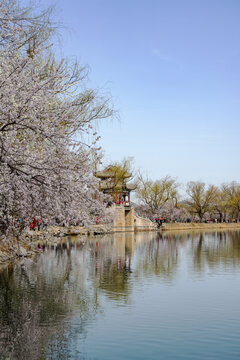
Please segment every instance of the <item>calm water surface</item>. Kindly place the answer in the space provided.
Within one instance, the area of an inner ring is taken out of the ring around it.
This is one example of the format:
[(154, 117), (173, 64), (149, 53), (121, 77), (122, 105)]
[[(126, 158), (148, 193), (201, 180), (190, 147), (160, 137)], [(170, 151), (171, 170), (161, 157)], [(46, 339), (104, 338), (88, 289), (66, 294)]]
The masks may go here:
[(0, 359), (95, 359), (137, 359), (185, 359), (240, 359), (240, 232), (187, 233), (118, 234), (92, 238), (82, 245), (79, 238), (66, 238), (57, 246), (47, 247), (39, 257), (0, 271)]

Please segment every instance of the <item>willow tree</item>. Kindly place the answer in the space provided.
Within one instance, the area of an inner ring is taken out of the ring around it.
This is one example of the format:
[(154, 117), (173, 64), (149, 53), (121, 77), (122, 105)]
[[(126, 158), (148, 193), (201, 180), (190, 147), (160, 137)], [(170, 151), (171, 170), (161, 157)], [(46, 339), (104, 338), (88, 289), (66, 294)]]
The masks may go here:
[(133, 164), (133, 159), (130, 157), (127, 158), (123, 158), (122, 161), (118, 162), (114, 162), (110, 165), (107, 167), (111, 169), (111, 173), (110, 184), (111, 190), (114, 194), (119, 188), (123, 188), (125, 187), (127, 182), (134, 178)]
[[(102, 99), (94, 90), (86, 90), (83, 85), (86, 77), (86, 68), (74, 63), (72, 66), (63, 59), (58, 61), (52, 56), (48, 45), (41, 41), (36, 44), (29, 55), (29, 22), (19, 21), (13, 15), (13, 8), (9, 6), (9, 2), (1, 1), (0, 6), (0, 156), (0, 222), (1, 230), (5, 232), (14, 228), (19, 221), (23, 222), (34, 216), (40, 216), (46, 223), (53, 223), (57, 217), (60, 221), (68, 219), (76, 219), (85, 223), (92, 220), (96, 212), (104, 212), (100, 193), (96, 201), (93, 196), (97, 191), (97, 184), (92, 174), (92, 164), (93, 152), (97, 156), (99, 148), (97, 144), (98, 136), (94, 128), (95, 122), (99, 119), (108, 118), (113, 113), (107, 100)], [(93, 140), (87, 142), (88, 137)]]
[(177, 206), (179, 196), (178, 191), (178, 185), (175, 179), (174, 179), (169, 176), (165, 176), (165, 177), (155, 181), (149, 179), (145, 179), (141, 174), (138, 179), (138, 186), (136, 194), (141, 203), (145, 205), (152, 216), (156, 215), (160, 215), (163, 208), (168, 202), (172, 202), (173, 206)]
[(240, 212), (240, 184), (234, 181), (228, 184), (224, 184), (223, 187), (226, 198), (226, 200), (227, 208), (231, 216), (231, 217), (235, 217), (239, 222)]
[(188, 196), (188, 199), (184, 202), (186, 203), (186, 207), (190, 214), (194, 214), (198, 216), (201, 222), (202, 222), (203, 218), (206, 213), (211, 211), (214, 207), (215, 201), (217, 194), (217, 188), (213, 185), (205, 186), (207, 185), (203, 182), (199, 181), (193, 182), (195, 181), (190, 181), (192, 182), (188, 182), (186, 191)]
[(218, 214), (220, 222), (225, 218), (228, 211), (228, 199), (227, 188), (225, 184), (222, 184), (217, 190), (215, 198), (213, 202), (213, 210)]

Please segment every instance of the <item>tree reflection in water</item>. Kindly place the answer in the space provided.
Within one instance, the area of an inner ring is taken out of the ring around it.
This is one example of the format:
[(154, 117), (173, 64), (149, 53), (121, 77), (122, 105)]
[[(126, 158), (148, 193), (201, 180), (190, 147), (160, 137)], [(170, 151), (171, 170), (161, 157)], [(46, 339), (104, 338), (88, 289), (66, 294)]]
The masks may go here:
[(91, 277), (94, 283), (94, 286), (104, 292), (110, 299), (116, 300), (127, 301), (131, 286), (130, 281), (132, 269), (131, 268), (132, 257), (134, 249), (135, 234), (130, 232), (128, 233), (118, 233), (113, 235), (109, 235), (102, 238), (100, 237), (94, 242), (90, 242), (91, 252), (91, 268), (90, 266)]
[[(51, 358), (52, 353), (56, 359), (67, 359), (69, 351), (69, 339), (76, 337), (86, 337), (85, 325), (88, 320), (93, 318), (99, 307), (98, 301), (92, 290), (84, 286), (83, 271), (81, 264), (77, 263), (71, 255), (71, 250), (58, 247), (55, 251), (49, 250), (49, 254), (43, 254), (36, 263), (29, 260), (22, 266), (9, 267), (0, 273), (0, 359), (44, 359)], [(68, 317), (76, 316), (77, 313), (78, 327), (72, 331)], [(78, 264), (80, 271), (75, 271)]]
[[(240, 233), (232, 231), (207, 233), (208, 232), (193, 233), (182, 232), (176, 233), (122, 233), (91, 238), (82, 245), (78, 238), (66, 238), (61, 241), (58, 246), (46, 246), (43, 254), (34, 261), (28, 260), (22, 265), (11, 266), (0, 272), (0, 359), (68, 359), (81, 339), (87, 338), (88, 330), (87, 326), (103, 311), (103, 301), (109, 301), (122, 305), (129, 303), (134, 296), (135, 286), (141, 286), (149, 279), (158, 278), (160, 283), (172, 283), (176, 276), (181, 273), (181, 266), (187, 258), (188, 272), (200, 274), (206, 271), (224, 270), (226, 272), (231, 268), (239, 269), (240, 263)], [(78, 358), (85, 357), (78, 352)]]
[(136, 266), (136, 276), (138, 277), (155, 275), (165, 281), (169, 282), (174, 276), (177, 270), (178, 258), (179, 236), (175, 234), (171, 236), (164, 234), (158, 233), (156, 237), (156, 234), (153, 239), (147, 243), (143, 243), (141, 247), (137, 251), (139, 261)]
[(214, 270), (219, 269), (223, 269), (226, 271), (229, 266), (234, 267), (239, 267), (240, 263), (240, 235), (239, 231), (227, 231), (223, 232), (209, 232), (201, 233), (192, 237), (192, 252), (194, 268), (194, 271), (198, 272), (203, 272), (207, 269)]

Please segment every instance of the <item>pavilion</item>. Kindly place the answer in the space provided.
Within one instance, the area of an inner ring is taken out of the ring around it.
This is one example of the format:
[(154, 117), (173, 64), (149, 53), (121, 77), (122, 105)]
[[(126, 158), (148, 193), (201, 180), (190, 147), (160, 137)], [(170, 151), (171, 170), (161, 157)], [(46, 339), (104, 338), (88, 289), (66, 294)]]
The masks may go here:
[(136, 189), (136, 185), (132, 183), (127, 183), (128, 179), (133, 175), (127, 172), (122, 172), (119, 174), (118, 168), (110, 165), (103, 170), (95, 172), (95, 176), (100, 179), (99, 184), (99, 190), (106, 194), (112, 195), (113, 202), (117, 205), (123, 205), (126, 207), (131, 207), (130, 198), (130, 192)]

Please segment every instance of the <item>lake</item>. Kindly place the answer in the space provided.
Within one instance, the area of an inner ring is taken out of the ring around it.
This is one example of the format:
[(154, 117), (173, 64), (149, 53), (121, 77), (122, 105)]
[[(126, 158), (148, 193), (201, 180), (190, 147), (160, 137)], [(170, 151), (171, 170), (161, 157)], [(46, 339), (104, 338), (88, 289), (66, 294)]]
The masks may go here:
[(240, 358), (240, 231), (226, 231), (225, 232), (131, 233), (97, 236), (84, 240), (77, 237), (63, 238), (60, 243), (48, 246), (41, 243), (42, 254), (36, 257), (0, 270), (0, 359), (40, 359), (82, 359), (95, 360), (134, 359), (138, 360), (169, 359), (221, 359), (228, 360)]

